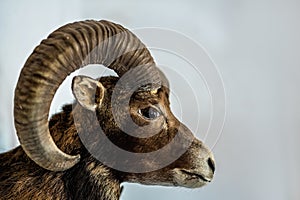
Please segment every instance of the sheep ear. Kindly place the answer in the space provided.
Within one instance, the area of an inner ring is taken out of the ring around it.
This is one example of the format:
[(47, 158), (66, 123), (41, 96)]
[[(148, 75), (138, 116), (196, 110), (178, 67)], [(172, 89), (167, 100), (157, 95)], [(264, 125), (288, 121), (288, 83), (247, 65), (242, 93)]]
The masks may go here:
[(100, 106), (103, 100), (104, 96), (105, 89), (101, 83), (100, 82), (89, 77), (83, 76), (75, 76), (73, 79), (72, 86), (72, 90), (73, 94), (80, 105), (89, 110), (94, 111), (95, 111), (98, 106)]

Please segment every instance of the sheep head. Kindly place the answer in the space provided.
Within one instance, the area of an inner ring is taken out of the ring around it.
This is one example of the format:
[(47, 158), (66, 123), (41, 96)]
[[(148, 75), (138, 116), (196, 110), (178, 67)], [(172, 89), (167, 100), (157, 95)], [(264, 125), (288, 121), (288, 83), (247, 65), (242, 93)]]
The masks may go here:
[(106, 165), (115, 170), (121, 181), (166, 185), (172, 186), (199, 187), (204, 185), (212, 180), (215, 167), (212, 153), (202, 142), (195, 138), (191, 131), (172, 114), (169, 104), (169, 92), (168, 81), (161, 71), (157, 68), (150, 53), (141, 41), (129, 31), (121, 26), (107, 21), (85, 21), (66, 25), (55, 31), (36, 48), (23, 67), (15, 92), (15, 125), (20, 142), (27, 155), (40, 166), (51, 171), (63, 171), (71, 168), (80, 161), (80, 155), (69, 155), (61, 151), (55, 144), (49, 132), (48, 123), (48, 115), (51, 102), (57, 89), (64, 79), (72, 72), (89, 64), (101, 64), (115, 71), (120, 77), (105, 77), (98, 80), (83, 76), (78, 76), (73, 79), (72, 90), (76, 100), (73, 114), (79, 137), (92, 155)]

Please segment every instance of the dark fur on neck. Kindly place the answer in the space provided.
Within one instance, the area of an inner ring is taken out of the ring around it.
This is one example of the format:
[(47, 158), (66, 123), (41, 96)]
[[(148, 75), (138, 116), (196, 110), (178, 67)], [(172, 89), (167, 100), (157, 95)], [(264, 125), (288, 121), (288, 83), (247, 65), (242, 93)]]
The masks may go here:
[(1, 185), (0, 196), (0, 200), (15, 199), (53, 199), (74, 200), (78, 199), (118, 200), (120, 196), (120, 183), (118, 179), (110, 169), (100, 163), (92, 157), (90, 155), (80, 142), (73, 120), (72, 113), (72, 105), (68, 105), (64, 107), (62, 112), (57, 114), (52, 117), (49, 123), (50, 130), (53, 138), (58, 147), (68, 154), (75, 154), (80, 153), (82, 158), (79, 164), (64, 172), (54, 172), (43, 169), (31, 161), (20, 146), (11, 151), (0, 155), (0, 187)]

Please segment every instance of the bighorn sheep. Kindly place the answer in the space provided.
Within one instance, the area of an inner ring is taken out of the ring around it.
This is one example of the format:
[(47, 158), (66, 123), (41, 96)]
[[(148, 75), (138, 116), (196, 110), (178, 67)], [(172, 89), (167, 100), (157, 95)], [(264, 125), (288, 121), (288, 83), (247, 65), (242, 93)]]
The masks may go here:
[[(87, 199), (118, 200), (121, 192), (120, 183), (125, 182), (131, 182), (156, 185), (179, 186), (194, 188), (203, 186), (212, 180), (215, 168), (212, 152), (202, 142), (195, 138), (188, 128), (175, 118), (169, 107), (169, 92), (167, 79), (155, 64), (153, 59), (144, 44), (132, 33), (120, 25), (106, 21), (95, 21), (89, 20), (65, 25), (52, 33), (36, 47), (26, 62), (21, 72), (15, 91), (14, 108), (15, 126), (21, 146), (0, 155), (0, 199)], [(48, 121), (50, 105), (55, 93), (59, 86), (68, 75), (78, 69), (89, 64), (101, 64), (115, 71), (119, 77), (102, 77), (98, 80), (83, 76), (76, 76), (73, 80), (72, 89), (75, 99), (74, 104), (64, 106), (62, 112), (56, 114)], [(109, 141), (120, 148), (135, 155), (159, 152), (153, 157), (145, 157), (141, 159), (120, 158), (115, 149), (103, 142), (103, 137), (99, 136), (101, 130)], [(103, 159), (115, 159), (116, 162), (107, 163), (97, 159), (97, 155), (102, 153)], [(160, 165), (167, 160), (172, 161), (166, 166)], [(127, 170), (120, 170), (119, 166), (127, 166)], [(83, 143), (87, 143), (95, 153), (91, 153), (90, 149)]]

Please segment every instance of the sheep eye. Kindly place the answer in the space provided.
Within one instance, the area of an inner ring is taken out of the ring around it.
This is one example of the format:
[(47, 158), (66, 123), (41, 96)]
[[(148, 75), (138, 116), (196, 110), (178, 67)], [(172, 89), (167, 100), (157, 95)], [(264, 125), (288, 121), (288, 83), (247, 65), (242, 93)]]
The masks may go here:
[(139, 112), (144, 118), (153, 120), (154, 119), (160, 116), (161, 114), (156, 108), (150, 107), (146, 107), (148, 108), (140, 109)]

